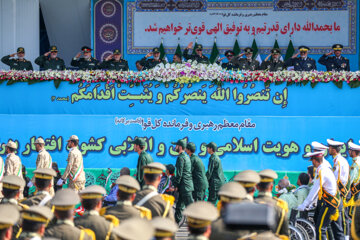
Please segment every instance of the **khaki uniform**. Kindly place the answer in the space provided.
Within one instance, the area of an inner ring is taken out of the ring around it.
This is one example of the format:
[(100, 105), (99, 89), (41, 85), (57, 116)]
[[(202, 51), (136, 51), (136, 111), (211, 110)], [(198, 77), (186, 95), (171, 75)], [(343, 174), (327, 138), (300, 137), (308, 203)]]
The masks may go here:
[[(56, 224), (46, 229), (45, 233), (45, 237), (49, 237), (56, 238), (63, 240), (76, 240), (80, 239), (87, 240), (91, 240), (90, 236), (89, 236), (82, 230), (81, 230), (73, 225), (75, 224), (70, 220), (57, 220)], [(80, 237), (83, 235), (83, 238)]]
[(118, 201), (116, 205), (115, 206), (103, 208), (101, 215), (112, 215), (119, 219), (121, 221), (120, 222), (127, 219), (135, 217), (141, 217), (140, 212), (137, 208), (134, 207), (130, 201)]
[[(36, 169), (43, 168), (52, 168), (52, 158), (50, 154), (44, 149), (43, 149), (39, 151), (36, 161)], [(52, 187), (51, 186), (50, 191), (50, 195), (53, 196), (54, 196), (54, 188)], [(35, 181), (35, 177), (33, 177), (32, 180), (33, 184)], [(53, 187), (54, 186), (54, 182), (52, 179), (52, 185)]]
[(222, 218), (218, 218), (218, 219), (213, 222), (212, 221), (211, 229), (211, 233), (210, 240), (224, 239), (229, 240), (235, 240), (240, 239), (245, 236), (251, 233), (249, 232), (251, 231), (243, 230), (227, 230)]
[[(142, 206), (143, 207), (147, 208), (151, 211), (152, 215), (152, 218), (159, 216), (162, 217), (166, 217), (174, 221), (175, 221), (173, 212), (172, 205), (169, 201), (165, 201), (161, 196), (160, 194), (157, 194), (145, 202)], [(152, 192), (157, 192), (157, 190), (154, 186), (146, 185), (145, 185), (142, 191), (137, 192), (136, 197), (133, 203), (135, 205), (145, 197)]]
[(46, 206), (50, 208), (51, 208), (51, 204), (50, 202), (52, 197), (49, 192), (44, 191), (40, 191), (36, 193), (37, 194), (23, 201), (22, 203), (28, 206), (40, 205), (41, 206)]
[[(106, 237), (111, 235), (111, 231), (113, 227), (114, 226), (104, 218), (100, 216), (98, 212), (94, 210), (90, 210), (92, 211), (85, 211), (85, 213), (81, 216), (74, 219), (74, 223), (76, 227), (83, 228), (91, 229), (95, 233), (96, 237), (96, 239), (106, 239)], [(109, 238), (112, 239), (114, 238)]]
[(76, 191), (79, 191), (85, 188), (85, 184), (86, 180), (85, 175), (83, 164), (83, 159), (82, 155), (80, 151), (77, 147), (75, 147), (70, 150), (67, 160), (68, 163), (64, 173), (62, 176), (62, 179), (66, 179), (69, 178), (69, 182), (68, 187)]
[(13, 175), (15, 175), (21, 178), (23, 178), (22, 171), (22, 164), (20, 159), (15, 153), (12, 153), (8, 154), (6, 159), (5, 162), (5, 169), (4, 176)]
[(28, 240), (37, 239), (41, 239), (41, 235), (37, 233), (31, 232), (22, 232), (19, 237), (19, 238), (16, 239), (23, 240)]

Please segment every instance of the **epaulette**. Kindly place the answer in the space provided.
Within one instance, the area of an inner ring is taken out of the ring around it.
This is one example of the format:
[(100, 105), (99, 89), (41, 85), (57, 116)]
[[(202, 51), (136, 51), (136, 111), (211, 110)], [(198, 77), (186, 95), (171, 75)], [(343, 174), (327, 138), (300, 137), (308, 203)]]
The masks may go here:
[(80, 237), (79, 239), (85, 239), (84, 236), (86, 234), (93, 240), (97, 239), (96, 238), (96, 236), (93, 230), (86, 228), (79, 227), (81, 228)]
[(119, 225), (120, 222), (118, 218), (113, 215), (104, 215), (103, 217), (108, 221), (112, 223), (115, 227)]
[(171, 195), (165, 194), (160, 194), (160, 195), (164, 201), (168, 202), (169, 201), (171, 205), (172, 206), (173, 206), (175, 201), (175, 197)]
[(100, 209), (99, 214), (100, 216), (104, 216), (107, 210), (107, 208), (109, 208), (109, 206), (107, 207), (104, 207)]
[(19, 199), (18, 203), (22, 203), (24, 201), (28, 199), (26, 198), (24, 198), (20, 200)]
[(29, 206), (24, 204), (18, 203), (19, 206), (24, 210), (30, 209), (29, 208)]
[(153, 219), (152, 218), (152, 214), (150, 209), (140, 206), (134, 205), (134, 207), (140, 211), (140, 214), (141, 218), (145, 218), (149, 220)]
[(281, 208), (282, 209), (284, 209), (287, 213), (288, 211), (288, 206), (287, 202), (281, 199), (275, 198), (273, 199), (277, 200), (277, 206)]

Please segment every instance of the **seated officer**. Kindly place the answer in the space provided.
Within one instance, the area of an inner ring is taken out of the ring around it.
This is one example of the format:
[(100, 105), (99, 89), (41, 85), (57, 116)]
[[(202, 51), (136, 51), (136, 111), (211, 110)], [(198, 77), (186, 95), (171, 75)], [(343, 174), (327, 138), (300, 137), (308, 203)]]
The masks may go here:
[(108, 222), (105, 218), (99, 215), (99, 212), (102, 206), (102, 197), (106, 194), (106, 190), (102, 187), (97, 185), (92, 185), (87, 187), (79, 193), (81, 200), (82, 205), (85, 210), (84, 215), (75, 218), (74, 223), (76, 227), (83, 228), (91, 229), (95, 233), (96, 239), (109, 239), (111, 235), (112, 228), (118, 225), (118, 222), (116, 221), (113, 223)]
[[(99, 61), (91, 56), (91, 52), (92, 50), (90, 47), (84, 46), (81, 48), (82, 52), (80, 52), (73, 58), (71, 62), (71, 66), (78, 67), (79, 70), (94, 70), (98, 69), (99, 65)], [(83, 55), (82, 59), (81, 57), (80, 59), (82, 53)]]
[[(319, 63), (326, 66), (327, 71), (350, 71), (350, 67), (349, 60), (341, 55), (342, 49), (343, 49), (343, 45), (339, 44), (334, 44), (332, 47), (333, 51), (330, 52), (321, 56), (319, 60), (318, 61)], [(329, 56), (333, 54), (336, 56)]]
[(65, 64), (62, 58), (57, 57), (58, 53), (58, 50), (56, 46), (51, 46), (50, 49), (50, 51), (45, 53), (44, 55), (40, 56), (35, 59), (35, 63), (39, 65), (42, 71), (43, 70), (64, 70), (65, 68)]
[(119, 71), (129, 71), (128, 62), (120, 57), (122, 57), (122, 55), (119, 49), (115, 49), (112, 54), (107, 57), (106, 57), (105, 61), (101, 63), (100, 68), (103, 69)]
[(154, 233), (155, 240), (173, 240), (175, 239), (175, 235), (178, 229), (178, 225), (173, 221), (169, 220), (171, 219), (160, 217), (155, 217), (155, 218), (151, 220), (151, 224), (152, 224), (155, 230), (155, 235)]
[(125, 220), (117, 227), (112, 230), (113, 235), (115, 236), (117, 240), (152, 240), (154, 235), (154, 229), (152, 225), (149, 221), (139, 218), (130, 218), (132, 219)]
[(227, 58), (228, 62), (227, 63), (223, 63), (222, 62), (221, 67), (227, 70), (237, 70), (238, 68), (232, 61), (232, 60), (234, 57), (234, 52), (230, 50), (227, 50), (225, 53), (225, 57), (221, 58), (220, 58), (217, 62), (219, 65), (220, 63), (223, 59)]
[(210, 238), (211, 232), (211, 223), (218, 218), (219, 215), (217, 210), (212, 203), (202, 201), (198, 201), (191, 204), (184, 209), (183, 215), (187, 217), (188, 229), (190, 233), (189, 240), (206, 240)]
[[(295, 71), (309, 71), (316, 70), (316, 64), (315, 60), (309, 57), (308, 56), (308, 51), (311, 49), (308, 47), (304, 46), (300, 46), (299, 48), (299, 52), (295, 54), (285, 62), (285, 65), (288, 67), (293, 66)], [(300, 56), (298, 59), (298, 55), (300, 54)]]
[[(92, 239), (91, 237), (96, 235), (90, 230), (86, 229), (80, 229), (74, 226), (73, 220), (73, 216), (75, 205), (79, 203), (80, 199), (78, 195), (74, 190), (68, 188), (66, 189), (61, 189), (56, 192), (54, 197), (51, 202), (54, 207), (54, 214), (56, 218), (56, 224), (51, 226), (46, 229), (45, 234), (46, 237), (51, 237), (57, 239), (68, 240), (81, 239), (88, 240)], [(84, 238), (79, 238), (82, 236)]]
[(246, 170), (239, 173), (234, 177), (234, 181), (240, 183), (245, 189), (247, 193), (246, 198), (247, 201), (249, 201), (253, 202), (254, 200), (254, 194), (256, 190), (256, 186), (260, 181), (260, 177), (258, 173), (256, 171), (252, 170)]
[[(249, 47), (248, 47), (244, 49), (244, 53), (239, 54), (238, 56), (232, 59), (232, 62), (236, 65), (238, 66), (239, 70), (243, 70), (252, 71), (259, 70), (260, 66), (260, 62), (254, 59), (253, 58), (253, 49)], [(247, 58), (241, 58), (244, 54), (246, 57)]]
[[(152, 52), (148, 53), (145, 57), (140, 60), (140, 65), (144, 67), (141, 70), (151, 69), (155, 67), (157, 65), (161, 63), (166, 63), (161, 59), (160, 58), (160, 53), (159, 48), (155, 47), (157, 48), (153, 48)], [(150, 57), (153, 56), (153, 58), (149, 59), (148, 58)], [(138, 70), (140, 71), (139, 68)]]
[(182, 58), (180, 54), (176, 53), (175, 53), (173, 57), (173, 59), (172, 63), (177, 63), (175, 64), (182, 63)]
[(23, 211), (22, 214), (22, 227), (21, 225), (22, 231), (18, 239), (23, 240), (36, 239), (40, 239), (43, 237), (47, 223), (53, 218), (53, 214), (50, 208), (43, 206), (33, 206), (28, 209)]
[(56, 175), (56, 173), (53, 169), (47, 168), (39, 168), (34, 171), (35, 182), (36, 190), (36, 194), (22, 202), (22, 203), (27, 205), (30, 206), (37, 205), (51, 207), (50, 200), (53, 198), (50, 194), (50, 190), (52, 187), (53, 177), (57, 176)]
[(0, 205), (0, 239), (2, 240), (6, 240), (15, 239), (15, 237), (13, 231), (13, 226), (17, 224), (20, 218), (20, 214), (18, 209), (14, 206), (6, 204), (7, 205)]
[(197, 63), (201, 63), (208, 64), (210, 63), (208, 58), (204, 55), (202, 54), (203, 48), (204, 47), (200, 44), (197, 45), (195, 51), (197, 53), (189, 55), (189, 51), (193, 46), (193, 42), (190, 42), (185, 50), (184, 49), (183, 55), (186, 60), (198, 61), (197, 62)]
[(272, 72), (280, 71), (284, 70), (285, 66), (285, 64), (281, 59), (280, 61), (281, 54), (280, 49), (276, 48), (275, 48), (271, 50), (271, 55), (270, 53), (262, 63), (260, 68), (263, 70), (266, 70)]
[[(1, 60), (3, 63), (9, 66), (10, 66), (10, 70), (33, 70), (32, 63), (24, 58), (25, 54), (25, 51), (23, 47), (19, 47), (17, 50), (17, 53), (14, 53), (10, 55), (4, 56)], [(13, 58), (16, 54), (17, 56), (17, 58)]]

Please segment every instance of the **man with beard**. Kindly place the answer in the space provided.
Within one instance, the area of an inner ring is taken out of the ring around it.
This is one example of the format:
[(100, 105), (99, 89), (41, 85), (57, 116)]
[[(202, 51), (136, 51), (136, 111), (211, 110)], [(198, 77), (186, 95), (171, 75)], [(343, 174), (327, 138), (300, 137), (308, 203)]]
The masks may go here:
[[(79, 70), (94, 70), (98, 69), (99, 65), (99, 61), (91, 56), (91, 52), (92, 50), (90, 47), (84, 46), (81, 48), (82, 52), (80, 52), (73, 58), (71, 62), (71, 66), (78, 67)], [(80, 59), (82, 53), (83, 55), (82, 59), (81, 57)]]
[[(252, 48), (248, 47), (244, 49), (244, 53), (242, 53), (236, 57), (232, 59), (232, 62), (239, 67), (239, 70), (248, 71), (252, 71), (259, 70), (260, 66), (260, 62), (254, 59), (253, 58), (253, 54), (254, 50)], [(247, 58), (241, 58), (244, 54), (246, 57)]]
[[(142, 70), (151, 69), (155, 67), (157, 65), (163, 62), (162, 58), (161, 60), (160, 57), (160, 53), (159, 48), (155, 47), (157, 48), (153, 48), (152, 52), (148, 53), (145, 57), (140, 60), (140, 65), (144, 67), (143, 68)], [(153, 56), (153, 58), (149, 59), (148, 58), (150, 57)]]
[[(308, 51), (311, 49), (308, 47), (304, 46), (300, 46), (299, 48), (299, 52), (295, 54), (285, 62), (286, 66), (288, 67), (293, 66), (295, 71), (309, 71), (316, 70), (316, 63), (314, 59), (309, 57), (308, 56)], [(299, 54), (301, 56), (298, 58)]]
[[(343, 45), (339, 44), (334, 44), (332, 47), (332, 51), (324, 55), (317, 61), (321, 64), (326, 66), (327, 71), (350, 71), (350, 67), (349, 60), (341, 55), (343, 47)], [(333, 54), (336, 56), (331, 56)]]
[[(25, 51), (23, 47), (19, 47), (17, 50), (17, 53), (14, 53), (10, 55), (4, 56), (1, 60), (3, 63), (9, 66), (10, 66), (10, 70), (33, 70), (33, 68), (31, 62), (25, 59)], [(17, 58), (12, 58), (16, 56), (14, 55), (17, 55)]]
[(186, 60), (198, 61), (196, 62), (199, 63), (208, 64), (210, 63), (208, 58), (204, 55), (202, 54), (203, 48), (204, 47), (200, 44), (197, 45), (195, 50), (196, 54), (189, 54), (189, 50), (192, 48), (193, 44), (193, 42), (190, 42), (185, 50), (184, 49), (183, 55)]
[(102, 62), (100, 68), (109, 70), (120, 71), (129, 71), (128, 62), (120, 57), (122, 57), (122, 55), (119, 49), (115, 49), (113, 52), (113, 54), (111, 54), (107, 57), (106, 57), (104, 62)]
[(234, 52), (230, 50), (227, 50), (225, 53), (225, 57), (221, 58), (216, 62), (218, 63), (219, 65), (221, 61), (226, 58), (229, 61), (225, 63), (222, 63), (221, 66), (223, 69), (230, 70), (235, 70), (235, 72), (238, 68), (238, 66), (233, 63), (232, 60), (234, 57)]
[(262, 61), (261, 68), (262, 70), (266, 70), (272, 72), (280, 71), (284, 69), (285, 67), (284, 61), (280, 60), (281, 53), (280, 50), (281, 49), (275, 48), (271, 50), (271, 54), (269, 54), (263, 62)]
[(214, 142), (210, 142), (210, 143), (206, 145), (207, 149), (207, 152), (211, 155), (209, 159), (208, 168), (206, 175), (207, 178), (209, 183), (209, 192), (208, 201), (214, 204), (216, 204), (216, 203), (218, 199), (218, 192), (223, 184), (225, 183), (225, 177), (223, 171), (222, 164), (220, 158), (216, 155), (217, 146)]
[(40, 56), (35, 59), (35, 63), (39, 65), (42, 71), (43, 70), (63, 70), (65, 69), (65, 65), (64, 60), (58, 57), (58, 50), (56, 46), (51, 46), (50, 49), (50, 51), (45, 53), (45, 54)]
[(145, 151), (145, 140), (141, 138), (136, 138), (135, 140), (130, 143), (133, 144), (134, 144), (134, 151), (138, 153), (139, 156), (137, 166), (136, 179), (139, 183), (141, 188), (144, 184), (143, 170), (144, 166), (145, 166), (153, 162), (153, 160), (151, 156), (147, 153)]

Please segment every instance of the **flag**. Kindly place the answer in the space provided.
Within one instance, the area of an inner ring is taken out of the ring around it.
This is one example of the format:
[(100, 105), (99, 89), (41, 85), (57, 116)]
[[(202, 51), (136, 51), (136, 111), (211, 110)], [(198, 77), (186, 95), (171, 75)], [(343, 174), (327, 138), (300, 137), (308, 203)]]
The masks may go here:
[(168, 60), (166, 56), (164, 47), (162, 41), (159, 47), (160, 55), (160, 59), (165, 60), (167, 63), (168, 61)]
[(182, 53), (181, 48), (179, 43), (178, 43), (175, 53), (176, 54), (180, 55), (180, 58), (182, 58)]
[[(273, 48), (276, 49), (274, 48), (280, 49), (277, 39), (275, 39), (275, 42)], [(282, 61), (284, 61), (284, 60), (281, 54), (280, 53), (280, 58), (278, 58)], [(271, 58), (272, 60), (272, 57)]]
[(295, 51), (293, 44), (291, 39), (290, 38), (289, 42), (285, 56), (285, 61), (292, 57), (294, 55)]
[(236, 40), (233, 47), (234, 56), (236, 56), (240, 54), (240, 49), (237, 38)]
[(210, 58), (209, 60), (212, 65), (218, 58), (219, 56), (219, 51), (216, 44), (216, 41), (214, 41), (214, 43), (211, 53)]
[(257, 60), (261, 64), (262, 61), (260, 55), (258, 53), (258, 49), (255, 38), (254, 39), (252, 44), (253, 54), (253, 59)]

